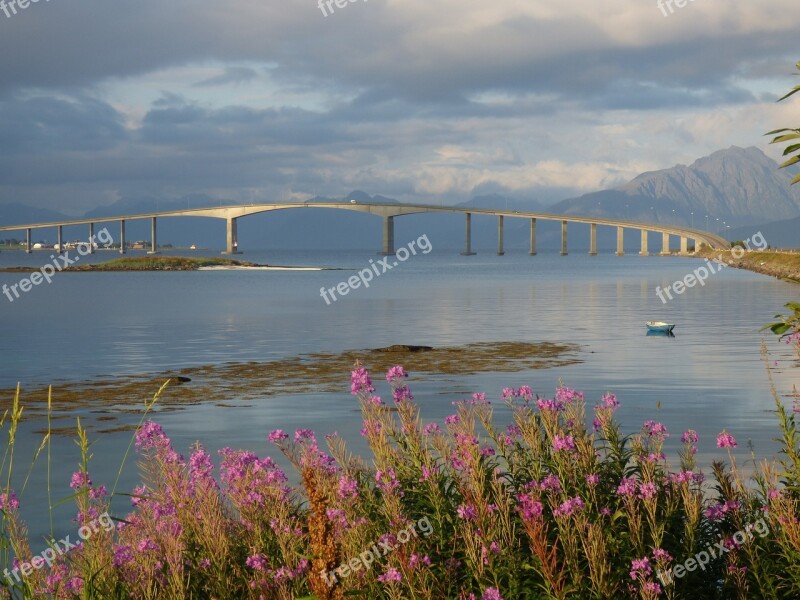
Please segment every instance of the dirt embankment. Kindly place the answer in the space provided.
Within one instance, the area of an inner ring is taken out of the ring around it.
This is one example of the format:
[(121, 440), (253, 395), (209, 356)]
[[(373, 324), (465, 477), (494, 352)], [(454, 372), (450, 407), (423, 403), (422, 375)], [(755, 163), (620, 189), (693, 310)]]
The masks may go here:
[(694, 256), (711, 259), (720, 259), (731, 267), (744, 269), (800, 284), (800, 252), (793, 252), (769, 250), (759, 250), (749, 251), (742, 249), (735, 252), (728, 250), (722, 251), (703, 248)]

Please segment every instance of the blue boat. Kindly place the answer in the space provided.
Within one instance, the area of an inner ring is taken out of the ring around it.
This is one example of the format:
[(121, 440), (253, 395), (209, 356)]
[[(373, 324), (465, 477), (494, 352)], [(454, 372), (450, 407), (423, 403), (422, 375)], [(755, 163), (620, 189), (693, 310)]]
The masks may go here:
[(658, 332), (671, 333), (676, 325), (663, 322), (655, 322), (651, 321), (646, 323), (648, 330), (654, 332)]

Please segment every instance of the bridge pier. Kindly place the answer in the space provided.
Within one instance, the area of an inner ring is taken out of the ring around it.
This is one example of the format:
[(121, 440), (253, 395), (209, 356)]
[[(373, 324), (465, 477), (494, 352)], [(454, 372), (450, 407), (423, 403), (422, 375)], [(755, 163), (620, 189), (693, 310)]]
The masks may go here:
[(29, 254), (32, 252), (31, 237), (31, 229), (27, 227), (26, 232), (26, 253)]
[(123, 255), (126, 253), (125, 224), (125, 221), (121, 219), (120, 224), (120, 254)]
[(681, 236), (680, 241), (680, 255), (685, 256), (689, 255), (688, 254), (688, 238), (684, 236)]
[(227, 218), (227, 237), (226, 250), (223, 254), (235, 255), (236, 254), (242, 254), (238, 250), (238, 236), (237, 218)]
[(649, 232), (646, 230), (641, 230), (641, 245), (640, 256), (649, 256), (648, 241), (648, 236)]
[(567, 251), (567, 245), (568, 221), (562, 221), (561, 226), (561, 253), (560, 251), (561, 256), (566, 256), (568, 252)]
[(94, 254), (95, 252), (94, 243), (94, 223), (90, 223), (89, 226), (89, 254)]
[(597, 223), (590, 223), (590, 243), (589, 256), (597, 256)]
[(471, 213), (467, 212), (466, 214), (465, 233), (465, 250), (461, 254), (464, 256), (471, 256), (476, 254), (471, 250)]
[(153, 255), (158, 254), (157, 245), (157, 217), (151, 217), (151, 250), (146, 253)]
[(662, 245), (661, 256), (666, 256), (670, 255), (670, 234), (666, 232), (662, 232)]
[(58, 253), (63, 255), (64, 251), (63, 242), (62, 227), (60, 224), (58, 227), (57, 225), (57, 235)]
[(498, 252), (497, 250), (498, 257), (504, 255), (504, 218), (501, 214), (498, 217)]
[(624, 256), (624, 228), (618, 225), (617, 230), (617, 241), (616, 256)]
[(536, 255), (536, 218), (530, 218), (530, 249), (529, 254), (532, 256)]
[(387, 216), (383, 218), (383, 239), (382, 250), (379, 254), (384, 256), (395, 255), (394, 237), (394, 216)]

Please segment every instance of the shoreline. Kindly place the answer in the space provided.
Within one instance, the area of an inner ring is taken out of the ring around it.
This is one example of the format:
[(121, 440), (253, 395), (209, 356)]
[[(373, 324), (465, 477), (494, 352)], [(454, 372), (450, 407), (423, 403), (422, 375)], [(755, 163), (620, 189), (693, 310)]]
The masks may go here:
[(792, 283), (800, 284), (800, 252), (786, 252), (771, 250), (761, 250), (745, 251), (744, 255), (738, 258), (734, 257), (731, 250), (712, 250), (703, 247), (692, 257), (704, 259), (720, 259), (730, 267), (746, 270), (769, 276)]
[[(224, 258), (212, 258), (169, 256), (145, 256), (139, 257), (120, 258), (105, 262), (69, 266), (58, 271), (61, 272), (150, 272), (159, 271), (245, 271), (249, 270), (270, 271), (308, 271), (341, 270), (333, 267), (318, 267), (296, 266), (270, 265)], [(43, 269), (38, 266), (17, 266), (0, 268), (0, 273), (34, 273), (39, 272)]]

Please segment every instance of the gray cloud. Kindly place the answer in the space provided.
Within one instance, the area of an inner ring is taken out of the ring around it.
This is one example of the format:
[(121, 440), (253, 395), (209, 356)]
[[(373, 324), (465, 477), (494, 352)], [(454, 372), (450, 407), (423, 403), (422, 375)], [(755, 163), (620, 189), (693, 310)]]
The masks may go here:
[[(54, 198), (77, 210), (127, 194), (177, 195), (199, 191), (230, 198), (284, 193), (337, 195), (355, 187), (408, 199), (462, 201), (468, 194), (495, 191), (520, 195), (569, 189), (588, 191), (648, 169), (666, 166), (730, 144), (752, 145), (756, 133), (772, 128), (771, 86), (790, 85), (800, 11), (796, 0), (773, 0), (769, 10), (759, 10), (743, 0), (695, 2), (665, 19), (656, 7), (615, 0), (600, 5), (581, 0), (475, 3), (451, 0), (410, 0), (400, 4), (374, 0), (353, 3), (326, 18), (307, 0), (274, 2), (184, 0), (111, 3), (94, 0), (55, 0), (33, 5), (10, 20), (0, 15), (0, 92), (0, 203), (18, 200), (46, 206)], [(722, 118), (729, 129), (724, 140), (710, 123)], [(653, 146), (643, 154), (640, 139), (646, 129)]]
[(228, 67), (218, 75), (193, 84), (197, 87), (209, 87), (240, 84), (247, 82), (257, 77), (258, 73), (253, 69), (242, 67)]

